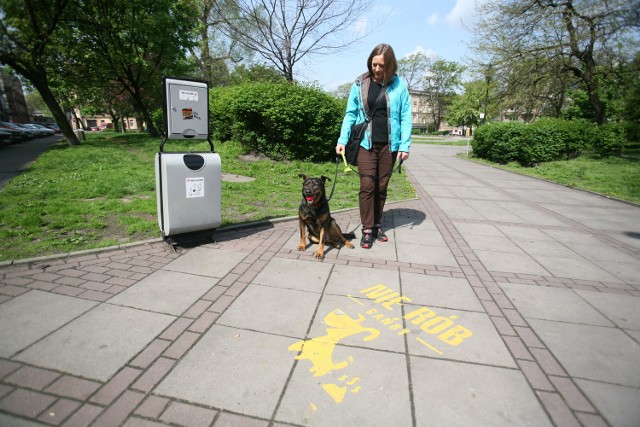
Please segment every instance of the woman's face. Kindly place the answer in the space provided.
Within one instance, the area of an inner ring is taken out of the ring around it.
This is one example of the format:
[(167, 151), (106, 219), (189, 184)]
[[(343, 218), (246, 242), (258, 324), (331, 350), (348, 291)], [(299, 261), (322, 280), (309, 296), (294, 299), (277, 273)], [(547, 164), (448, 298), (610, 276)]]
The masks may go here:
[(382, 55), (372, 56), (372, 61), (371, 65), (374, 76), (374, 79), (378, 82), (383, 82), (384, 76), (384, 56)]

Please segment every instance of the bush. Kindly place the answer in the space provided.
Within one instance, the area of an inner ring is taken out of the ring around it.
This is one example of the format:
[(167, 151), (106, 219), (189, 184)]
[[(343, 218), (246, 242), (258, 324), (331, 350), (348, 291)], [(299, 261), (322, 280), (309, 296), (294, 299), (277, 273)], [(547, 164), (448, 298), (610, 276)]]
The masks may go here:
[(598, 130), (597, 135), (594, 139), (593, 144), (594, 151), (601, 157), (605, 158), (621, 154), (623, 148), (627, 143), (625, 126), (620, 123), (611, 123), (599, 127)]
[(233, 140), (240, 142), (247, 151), (261, 153), (275, 159), (322, 161), (332, 160), (335, 155), (334, 147), (338, 138), (344, 112), (344, 103), (317, 89), (286, 83), (249, 83), (236, 86), (215, 89), (210, 92), (210, 125), (214, 138), (224, 141)]
[(483, 125), (476, 130), (472, 144), (474, 153), (479, 157), (498, 163), (504, 164), (515, 161), (524, 166), (530, 166), (544, 162), (559, 160), (568, 160), (578, 156), (585, 147), (593, 144), (597, 133), (593, 125), (585, 121), (544, 118), (530, 124), (518, 122), (503, 122), (491, 123)]

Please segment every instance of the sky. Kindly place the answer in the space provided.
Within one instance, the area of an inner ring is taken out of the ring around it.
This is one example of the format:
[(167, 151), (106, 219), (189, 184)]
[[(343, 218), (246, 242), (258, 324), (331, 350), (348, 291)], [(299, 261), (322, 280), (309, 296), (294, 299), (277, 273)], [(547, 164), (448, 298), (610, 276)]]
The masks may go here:
[(368, 26), (370, 33), (355, 45), (335, 53), (306, 58), (294, 66), (294, 76), (298, 81), (315, 82), (326, 91), (335, 91), (340, 84), (353, 82), (357, 76), (366, 71), (366, 61), (373, 47), (381, 43), (387, 43), (393, 47), (397, 60), (419, 51), (447, 60), (463, 63), (473, 53), (469, 46), (472, 36), (468, 29), (474, 22), (474, 0), (374, 0), (373, 5), (360, 22), (354, 23), (354, 31)]

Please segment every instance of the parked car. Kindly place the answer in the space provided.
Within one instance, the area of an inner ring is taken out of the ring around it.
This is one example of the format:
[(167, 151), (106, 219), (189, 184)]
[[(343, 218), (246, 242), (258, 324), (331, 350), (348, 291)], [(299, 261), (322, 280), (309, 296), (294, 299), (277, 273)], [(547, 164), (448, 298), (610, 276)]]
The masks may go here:
[(98, 128), (101, 132), (102, 131), (109, 129), (112, 129), (112, 124), (110, 123), (103, 123), (98, 126)]
[(41, 124), (35, 123), (27, 123), (29, 124), (24, 124), (39, 131), (40, 132), (42, 136), (50, 136), (55, 134), (55, 131)]
[(43, 125), (53, 130), (54, 130), (55, 133), (61, 133), (61, 130), (59, 126), (55, 123), (44, 123)]
[(18, 142), (22, 142), (28, 140), (31, 136), (26, 130), (19, 127), (12, 123), (0, 121), (0, 128), (3, 130), (8, 130), (13, 134), (14, 138), (14, 143)]
[(2, 129), (0, 129), (0, 146), (9, 145), (13, 143), (13, 135), (8, 131), (6, 131)]
[(39, 138), (39, 137), (43, 136), (42, 132), (38, 129), (35, 129), (22, 123), (14, 123), (16, 126), (26, 131), (29, 135), (29, 139)]

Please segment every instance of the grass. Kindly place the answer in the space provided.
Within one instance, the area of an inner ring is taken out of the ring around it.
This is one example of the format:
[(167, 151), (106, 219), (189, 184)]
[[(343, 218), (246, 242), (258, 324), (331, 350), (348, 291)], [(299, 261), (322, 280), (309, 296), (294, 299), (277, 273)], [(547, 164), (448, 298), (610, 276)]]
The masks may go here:
[(466, 146), (468, 138), (464, 137), (458, 137), (427, 135), (412, 135), (411, 139), (412, 143), (425, 144), (439, 145), (458, 146)]
[[(0, 261), (35, 257), (103, 247), (160, 237), (157, 219), (154, 158), (161, 141), (141, 134), (119, 134), (109, 133), (87, 133), (87, 141), (78, 146), (72, 147), (63, 142), (56, 144), (20, 175), (13, 179), (0, 193)], [(298, 174), (303, 173), (309, 176), (328, 176), (333, 180), (336, 168), (334, 163), (317, 164), (299, 161), (287, 162), (244, 156), (239, 144), (228, 142), (215, 147), (222, 160), (222, 172), (256, 178), (251, 182), (222, 182), (222, 226), (265, 220), (296, 215), (300, 199), (301, 179)], [(357, 207), (359, 181), (355, 173), (344, 174), (340, 165), (331, 210)], [(402, 200), (415, 197), (415, 191), (405, 175), (395, 175), (390, 182), (389, 201)], [(164, 147), (164, 152), (181, 151), (210, 151), (209, 145), (205, 142), (168, 141)], [(327, 182), (328, 192), (333, 182)]]
[(481, 159), (470, 157), (471, 160), (519, 173), (548, 180), (568, 186), (591, 191), (607, 196), (640, 204), (640, 144), (633, 144), (626, 147), (621, 156), (602, 159), (591, 153), (586, 153), (575, 159), (568, 161), (557, 161), (545, 163), (529, 168), (523, 167), (517, 163), (511, 163), (504, 165), (496, 164)]

